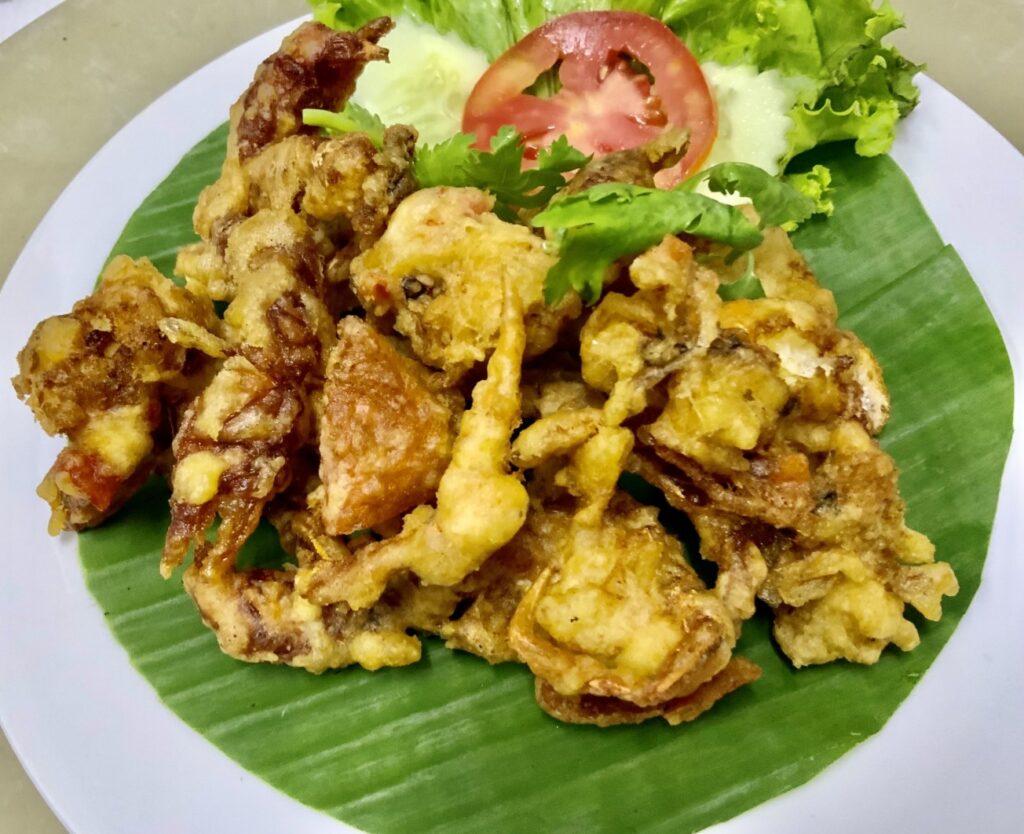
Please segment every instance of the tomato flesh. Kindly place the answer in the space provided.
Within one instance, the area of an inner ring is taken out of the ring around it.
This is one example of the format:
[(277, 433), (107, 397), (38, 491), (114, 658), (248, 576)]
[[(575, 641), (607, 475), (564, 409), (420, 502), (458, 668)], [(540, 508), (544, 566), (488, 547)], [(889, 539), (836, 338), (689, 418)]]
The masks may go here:
[[(709, 152), (717, 131), (717, 115), (713, 97), (697, 61), (681, 41), (665, 25), (648, 16), (630, 12), (578, 12), (559, 17), (534, 30), (502, 56), (482, 76), (470, 96), (464, 112), (463, 131), (476, 134), (478, 147), (486, 147), (502, 125), (511, 124), (522, 133), (532, 154), (564, 134), (579, 150), (600, 155), (652, 142), (669, 124), (690, 129), (690, 147), (680, 164), (663, 178), (669, 186), (700, 166)], [(561, 89), (549, 98), (526, 93), (541, 74), (557, 66)], [(643, 64), (653, 78), (633, 68), (630, 58)]]

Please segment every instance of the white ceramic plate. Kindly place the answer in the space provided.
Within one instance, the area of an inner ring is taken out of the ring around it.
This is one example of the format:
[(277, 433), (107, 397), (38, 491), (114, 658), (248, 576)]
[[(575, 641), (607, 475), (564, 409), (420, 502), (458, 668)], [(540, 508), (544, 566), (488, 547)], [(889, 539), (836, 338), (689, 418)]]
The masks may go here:
[[(0, 491), (6, 554), (0, 589), (0, 718), (8, 738), (35, 783), (64, 824), (76, 834), (179, 834), (183, 832), (335, 832), (352, 829), (295, 802), (241, 769), (164, 707), (109, 632), (100, 611), (84, 586), (73, 536), (46, 537), (47, 507), (33, 492), (61, 444), (45, 438), (7, 385), (0, 386), (0, 421), (5, 472)], [(1019, 436), (1012, 448), (983, 582), (973, 604), (931, 670), (883, 729), (808, 784), (713, 829), (720, 834), (820, 831), (857, 833), (886, 830), (999, 834), (1019, 831), (1024, 779), (1024, 607), (1018, 601), (1024, 586), (1024, 522), (1024, 457)], [(87, 292), (130, 213), (190, 147), (225, 119), (229, 105), (247, 84), (255, 67), (295, 24), (289, 24), (259, 37), (217, 60), (168, 92), (118, 133), (74, 179), (33, 235), (0, 294), (0, 360), (5, 378), (17, 373), (14, 358), (38, 320), (66, 309)], [(1024, 366), (1024, 292), (1020, 276), (1019, 236), (1024, 220), (1024, 157), (963, 104), (928, 79), (921, 79), (922, 104), (904, 125), (893, 155), (907, 172), (945, 239), (958, 249), (983, 291), (1008, 343), (1017, 382), (1015, 427), (1021, 427), (1021, 370)]]

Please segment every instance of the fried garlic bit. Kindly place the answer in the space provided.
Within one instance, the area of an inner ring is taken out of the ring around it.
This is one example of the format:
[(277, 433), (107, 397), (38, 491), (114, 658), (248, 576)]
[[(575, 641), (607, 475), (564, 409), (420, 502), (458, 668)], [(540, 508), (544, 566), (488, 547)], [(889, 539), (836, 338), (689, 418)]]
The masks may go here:
[(524, 226), (503, 221), (491, 212), (495, 198), (478, 189), (441, 187), (419, 191), (405, 200), (393, 214), (387, 230), (375, 246), (352, 262), (352, 286), (362, 306), (374, 317), (390, 325), (409, 340), (414, 354), (427, 365), (442, 370), (453, 383), (489, 356), (498, 341), (501, 327), (503, 287), (508, 282), (514, 287), (525, 315), (527, 359), (547, 352), (566, 323), (580, 314), (580, 300), (573, 294), (552, 308), (543, 303), (544, 280), (555, 259), (544, 251), (544, 242)]
[(452, 451), (451, 462), (439, 481), (435, 508), (424, 504), (406, 516), (399, 534), (361, 549), (355, 559), (319, 563), (299, 572), (299, 587), (310, 599), (323, 603), (343, 601), (355, 609), (364, 609), (379, 600), (394, 576), (411, 572), (425, 585), (453, 586), (481, 567), (485, 560), (513, 538), (525, 521), (529, 498), (519, 476), (509, 472), (510, 436), (520, 422), (520, 369), (525, 343), (525, 330), (520, 299), (515, 289), (506, 281), (498, 342), (487, 364), (487, 377), (474, 387), (471, 407), (462, 417)]
[(19, 373), (13, 381), (16, 392), (28, 404), (47, 433), (65, 435), (69, 441), (37, 490), (51, 506), (50, 533), (82, 529), (99, 523), (131, 496), (155, 467), (158, 455), (168, 447), (170, 416), (192, 397), (208, 377), (206, 359), (197, 352), (170, 342), (160, 328), (168, 318), (216, 331), (218, 325), (211, 304), (173, 285), (145, 259), (135, 261), (120, 255), (108, 264), (94, 293), (75, 304), (70, 314), (51, 317), (38, 325), (18, 357)]
[[(874, 438), (889, 416), (889, 399), (876, 360), (853, 334), (837, 329), (835, 304), (827, 290), (821, 288), (784, 233), (770, 229), (753, 263), (768, 297), (725, 302), (719, 313), (719, 334), (704, 356), (690, 355), (669, 379), (668, 400), (657, 419), (640, 429), (637, 435), (661, 461), (652, 461), (649, 452), (636, 457), (636, 470), (663, 489), (670, 503), (692, 515), (708, 557), (722, 565), (747, 554), (746, 562), (766, 561), (769, 570), (757, 594), (775, 609), (775, 638), (797, 667), (839, 659), (872, 664), (890, 643), (908, 651), (919, 643), (916, 627), (903, 615), (908, 604), (928, 619), (939, 619), (942, 596), (956, 594), (958, 585), (949, 564), (934, 562), (934, 549), (926, 537), (906, 527), (895, 465)], [(736, 575), (743, 588), (758, 585), (758, 574), (745, 569)]]

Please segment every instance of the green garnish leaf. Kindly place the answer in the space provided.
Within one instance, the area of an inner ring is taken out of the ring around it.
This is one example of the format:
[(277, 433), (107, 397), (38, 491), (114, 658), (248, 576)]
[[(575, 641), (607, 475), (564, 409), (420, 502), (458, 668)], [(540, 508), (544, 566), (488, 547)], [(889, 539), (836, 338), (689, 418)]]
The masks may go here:
[(784, 180), (814, 202), (814, 214), (819, 214), (829, 217), (834, 213), (833, 190), (831, 186), (832, 178), (830, 170), (824, 165), (814, 165), (810, 171), (786, 175)]
[(564, 136), (538, 154), (536, 167), (523, 170), (524, 148), (521, 135), (511, 126), (503, 126), (491, 140), (489, 152), (474, 148), (475, 136), (460, 133), (437, 145), (418, 148), (414, 164), (414, 174), (422, 188), (439, 186), (476, 187), (492, 193), (496, 200), (495, 213), (507, 220), (517, 220), (519, 210), (542, 208), (566, 184), (565, 175), (585, 165), (591, 158), (572, 147)]
[(757, 299), (766, 297), (765, 291), (754, 269), (754, 258), (752, 253), (748, 252), (746, 269), (743, 275), (738, 279), (729, 283), (719, 285), (717, 292), (722, 301), (730, 301), (740, 299)]
[(689, 191), (677, 190), (667, 191), (626, 184), (606, 183), (556, 201), (533, 219), (533, 225), (547, 229), (551, 238), (560, 241), (558, 261), (548, 274), (545, 286), (545, 301), (556, 304), (570, 289), (578, 292), (586, 303), (593, 303), (598, 299), (609, 268), (620, 258), (647, 250), (668, 235), (687, 233), (729, 245), (742, 252), (760, 244), (763, 238), (759, 230), (739, 209)]
[(751, 200), (760, 217), (760, 226), (765, 227), (779, 226), (791, 230), (811, 216), (815, 210), (815, 202), (788, 183), (753, 165), (735, 162), (730, 162), (716, 165), (695, 175), (682, 184), (683, 190), (693, 190), (702, 182), (706, 182), (711, 191), (724, 194), (737, 193)]
[(377, 115), (350, 100), (341, 112), (307, 108), (303, 110), (303, 124), (320, 128), (329, 135), (335, 135), (349, 133), (365, 133), (379, 150), (382, 145), (385, 126)]

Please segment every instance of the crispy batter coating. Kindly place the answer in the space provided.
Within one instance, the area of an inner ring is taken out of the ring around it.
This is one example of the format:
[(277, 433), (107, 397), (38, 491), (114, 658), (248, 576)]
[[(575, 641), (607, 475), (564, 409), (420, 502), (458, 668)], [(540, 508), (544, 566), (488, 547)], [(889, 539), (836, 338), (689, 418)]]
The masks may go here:
[(423, 366), (400, 353), (390, 341), (361, 319), (347, 316), (338, 326), (338, 341), (328, 361), (320, 439), (321, 475), (327, 493), (323, 511), (326, 530), (333, 535), (347, 534), (395, 518), (432, 499), (451, 457), (455, 412), (453, 398), (436, 390)]
[(463, 415), (450, 462), (438, 486), (436, 509), (424, 504), (406, 516), (400, 534), (360, 550), (354, 559), (320, 564), (300, 574), (300, 590), (311, 599), (321, 602), (343, 601), (356, 609), (366, 608), (380, 598), (395, 575), (411, 572), (426, 584), (453, 586), (475, 571), (494, 553), (513, 538), (526, 519), (529, 497), (518, 475), (509, 472), (510, 438), (520, 419), (520, 372), (526, 336), (519, 296), (507, 280), (503, 288), (502, 319), (498, 343), (489, 361), (487, 377), (474, 387), (471, 408)]
[[(368, 610), (354, 611), (343, 604), (318, 606), (295, 592), (295, 573), (291, 570), (254, 569), (241, 571), (208, 562), (188, 567), (183, 580), (207, 625), (215, 632), (222, 651), (238, 660), (286, 664), (315, 672), (356, 664), (370, 670), (413, 663), (421, 658), (420, 640), (407, 632), (411, 629), (436, 630), (450, 615), (458, 599), (450, 589), (420, 588), (408, 580), (395, 584), (381, 601)], [(318, 508), (292, 507), (285, 504), (273, 508), (268, 515), (279, 531), (283, 547), (303, 565), (323, 559), (341, 559), (349, 554), (343, 543), (324, 532)]]
[(615, 698), (591, 695), (567, 696), (559, 693), (547, 682), (539, 678), (535, 682), (535, 693), (538, 704), (551, 716), (566, 723), (596, 725), (601, 727), (640, 723), (659, 716), (672, 726), (694, 720), (709, 709), (722, 698), (739, 688), (757, 680), (761, 674), (760, 667), (741, 657), (734, 657), (718, 674), (689, 694), (676, 697), (653, 706), (639, 706), (631, 702)]
[(951, 567), (934, 561), (934, 550), (925, 537), (906, 527), (894, 463), (873, 438), (889, 417), (889, 399), (876, 360), (858, 338), (837, 328), (835, 304), (781, 231), (772, 229), (755, 255), (755, 267), (768, 297), (725, 302), (718, 314), (719, 334), (704, 355), (690, 354), (670, 379), (667, 403), (657, 418), (637, 432), (663, 463), (653, 464), (641, 454), (639, 471), (664, 490), (669, 501), (692, 516), (708, 558), (737, 566), (728, 572), (735, 594), (722, 593), (739, 616), (752, 608), (748, 601), (752, 588), (776, 610), (775, 638), (796, 666), (842, 659), (873, 664), (889, 642), (907, 651), (918, 643), (917, 629), (903, 615), (907, 603), (932, 620), (941, 615), (941, 598), (958, 590)]
[[(182, 561), (190, 544), (194, 544), (196, 563), (215, 562), (219, 571), (232, 564), (239, 549), (257, 525), (265, 504), (289, 484), (291, 457), (311, 441), (315, 427), (311, 395), (322, 385), (323, 359), (334, 338), (334, 329), (323, 301), (324, 281), (308, 228), (291, 212), (263, 211), (236, 227), (228, 243), (227, 262), (232, 265), (236, 294), (224, 314), (225, 333), (233, 354), (187, 411), (174, 440), (175, 465), (172, 478), (171, 519), (160, 570), (166, 576)], [(212, 543), (205, 535), (219, 514), (222, 522)]]
[(413, 351), (426, 364), (444, 371), (453, 382), (487, 357), (497, 344), (502, 316), (502, 286), (507, 282), (516, 288), (526, 318), (526, 357), (541, 355), (553, 345), (562, 327), (580, 312), (580, 301), (573, 293), (553, 308), (546, 306), (542, 297), (545, 278), (555, 259), (544, 251), (544, 242), (524, 226), (508, 223), (491, 213), (495, 198), (477, 189), (444, 187), (419, 191), (400, 204), (378, 244), (352, 262), (352, 285), (363, 307), (375, 317), (393, 323), (395, 329), (410, 340)]
[(593, 527), (584, 527), (577, 518), (564, 544), (565, 560), (543, 572), (524, 597), (513, 618), (509, 634), (513, 649), (535, 674), (563, 696), (593, 695), (616, 698), (649, 708), (691, 693), (720, 672), (729, 662), (736, 637), (731, 618), (718, 598), (708, 592), (684, 559), (680, 543), (658, 524), (655, 511), (620, 497)]
[(328, 282), (336, 285), (327, 298), (332, 310), (341, 311), (347, 300), (343, 288), (352, 254), (370, 246), (381, 233), (392, 208), (415, 188), (410, 166), (417, 133), (404, 125), (386, 129), (380, 150), (363, 133), (327, 138), (302, 124), (302, 108), (342, 109), (354, 87), (355, 81), (368, 61), (386, 59), (387, 51), (376, 43), (393, 25), (386, 19), (379, 19), (354, 32), (336, 32), (314, 22), (301, 25), (259, 68), (251, 85), (231, 109), (227, 154), (219, 179), (201, 193), (192, 222), (202, 241), (180, 250), (175, 270), (189, 285), (217, 300), (232, 300), (235, 289), (224, 256), (229, 234), (238, 223), (264, 209), (295, 211), (311, 228)]
[(37, 490), (51, 506), (50, 533), (82, 529), (99, 523), (134, 493), (154, 467), (157, 454), (168, 446), (170, 416), (204, 384), (208, 364), (201, 354), (170, 342), (161, 331), (161, 324), (170, 317), (216, 331), (217, 324), (210, 301), (193, 296), (164, 277), (145, 259), (136, 262), (122, 255), (109, 262), (94, 293), (75, 304), (70, 314), (52, 317), (39, 324), (18, 356), (19, 372), (12, 382), (48, 434), (63, 434), (70, 440)]
[(508, 634), (510, 622), (524, 595), (545, 568), (559, 558), (568, 533), (571, 517), (568, 511), (557, 507), (547, 508), (541, 501), (533, 500), (525, 524), (513, 539), (487, 560), (482, 567), (457, 587), (458, 593), (471, 602), (459, 617), (444, 624), (439, 632), (449, 648), (463, 650), (484, 658), (491, 664), (516, 661), (518, 657), (510, 644)]
[(387, 50), (377, 44), (394, 26), (389, 18), (378, 18), (355, 32), (338, 32), (316, 22), (305, 22), (285, 38), (277, 52), (265, 60), (257, 69), (253, 81), (235, 106), (241, 110), (236, 129), (238, 155), (243, 161), (274, 142), (303, 130), (302, 110), (306, 108), (340, 110), (354, 90), (356, 81), (367, 62), (387, 59)]

